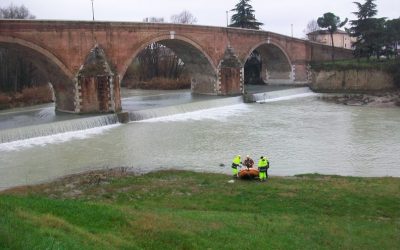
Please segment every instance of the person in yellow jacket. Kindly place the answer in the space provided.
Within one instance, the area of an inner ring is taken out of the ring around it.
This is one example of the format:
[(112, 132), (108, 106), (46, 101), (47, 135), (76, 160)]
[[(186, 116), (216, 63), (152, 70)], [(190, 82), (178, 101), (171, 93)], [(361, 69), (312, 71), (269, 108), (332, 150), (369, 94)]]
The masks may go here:
[(240, 155), (236, 155), (233, 159), (232, 164), (232, 168), (233, 176), (234, 178), (238, 177), (238, 167), (240, 166), (241, 162), (241, 157)]
[(261, 156), (259, 161), (258, 163), (259, 177), (260, 181), (266, 181), (267, 177), (268, 176), (267, 171), (269, 167), (269, 162), (267, 158), (263, 156)]

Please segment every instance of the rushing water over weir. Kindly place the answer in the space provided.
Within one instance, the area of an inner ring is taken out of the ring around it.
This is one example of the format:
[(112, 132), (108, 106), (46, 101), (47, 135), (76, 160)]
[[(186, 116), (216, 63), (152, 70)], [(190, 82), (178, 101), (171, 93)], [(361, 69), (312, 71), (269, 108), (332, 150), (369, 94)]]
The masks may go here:
[(109, 125), (116, 124), (118, 120), (117, 116), (113, 114), (114, 115), (109, 115), (90, 117), (56, 122), (24, 127), (20, 128), (15, 128), (3, 130), (0, 130), (0, 143), (4, 143), (13, 141), (24, 140), (32, 138), (47, 136), (52, 135), (74, 131), (78, 131)]
[[(240, 97), (194, 97), (185, 92), (172, 93), (168, 92), (158, 92), (153, 95), (128, 97), (123, 100), (124, 110), (129, 112), (131, 123), (123, 125), (119, 124), (115, 115), (65, 118), (57, 116), (58, 121), (50, 122), (55, 117), (48, 117), (44, 123), (31, 118), (24, 113), (16, 115), (0, 113), (0, 136), (0, 188), (41, 182), (65, 175), (92, 169), (123, 166), (132, 167), (134, 171), (143, 172), (171, 168), (224, 173), (230, 174), (230, 162), (235, 154), (250, 154), (255, 160), (261, 155), (267, 155), (271, 163), (271, 175), (292, 175), (304, 173), (314, 173), (362, 176), (400, 176), (400, 159), (396, 156), (400, 150), (400, 112), (399, 108), (353, 107), (324, 102), (305, 87), (256, 95), (254, 100), (259, 103), (245, 104)], [(17, 119), (23, 126), (17, 129), (9, 119), (5, 122), (1, 120), (2, 115)], [(34, 120), (34, 125), (29, 125), (23, 120)]]

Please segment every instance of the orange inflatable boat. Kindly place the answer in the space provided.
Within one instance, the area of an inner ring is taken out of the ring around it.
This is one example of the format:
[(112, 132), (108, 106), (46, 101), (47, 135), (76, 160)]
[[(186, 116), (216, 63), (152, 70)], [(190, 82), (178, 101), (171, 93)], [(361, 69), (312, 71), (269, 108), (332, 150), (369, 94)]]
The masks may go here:
[(259, 177), (259, 173), (258, 169), (254, 168), (249, 168), (245, 167), (241, 169), (238, 174), (238, 177), (242, 179), (252, 179), (257, 178)]

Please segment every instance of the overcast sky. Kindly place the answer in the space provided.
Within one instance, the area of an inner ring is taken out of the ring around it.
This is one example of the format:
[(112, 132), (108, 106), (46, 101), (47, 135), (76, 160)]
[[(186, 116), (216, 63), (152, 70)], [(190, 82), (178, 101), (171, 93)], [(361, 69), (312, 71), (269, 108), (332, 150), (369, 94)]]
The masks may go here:
[[(226, 11), (233, 9), (235, 5), (239, 0), (179, 0), (94, 0), (95, 19), (103, 21), (137, 21), (141, 22), (145, 17), (163, 17), (166, 21), (170, 20), (171, 15), (179, 13), (184, 10), (191, 12), (198, 20), (197, 24), (201, 25), (226, 26)], [(293, 32), (295, 37), (305, 37), (303, 32), (309, 20), (316, 19), (326, 12), (332, 12), (337, 15), (343, 20), (347, 17), (351, 20), (355, 18), (352, 12), (357, 10), (353, 0), (253, 0), (249, 3), (254, 7), (256, 18), (265, 25), (261, 29), (288, 35), (291, 35), (291, 26), (293, 23)], [(15, 5), (25, 5), (37, 19), (87, 20), (92, 20), (91, 0), (0, 0), (0, 7), (7, 7), (12, 3)], [(377, 0), (378, 10), (378, 17), (387, 17), (391, 19), (400, 17), (400, 0)], [(366, 0), (359, 0), (363, 4)]]

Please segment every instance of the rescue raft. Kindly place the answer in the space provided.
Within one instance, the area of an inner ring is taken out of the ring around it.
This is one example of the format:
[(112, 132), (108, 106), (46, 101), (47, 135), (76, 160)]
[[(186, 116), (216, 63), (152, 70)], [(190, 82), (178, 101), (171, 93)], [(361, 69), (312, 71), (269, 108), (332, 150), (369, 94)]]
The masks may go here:
[(238, 176), (241, 179), (252, 179), (257, 178), (259, 177), (259, 173), (258, 169), (254, 168), (250, 168), (244, 167), (239, 171)]

